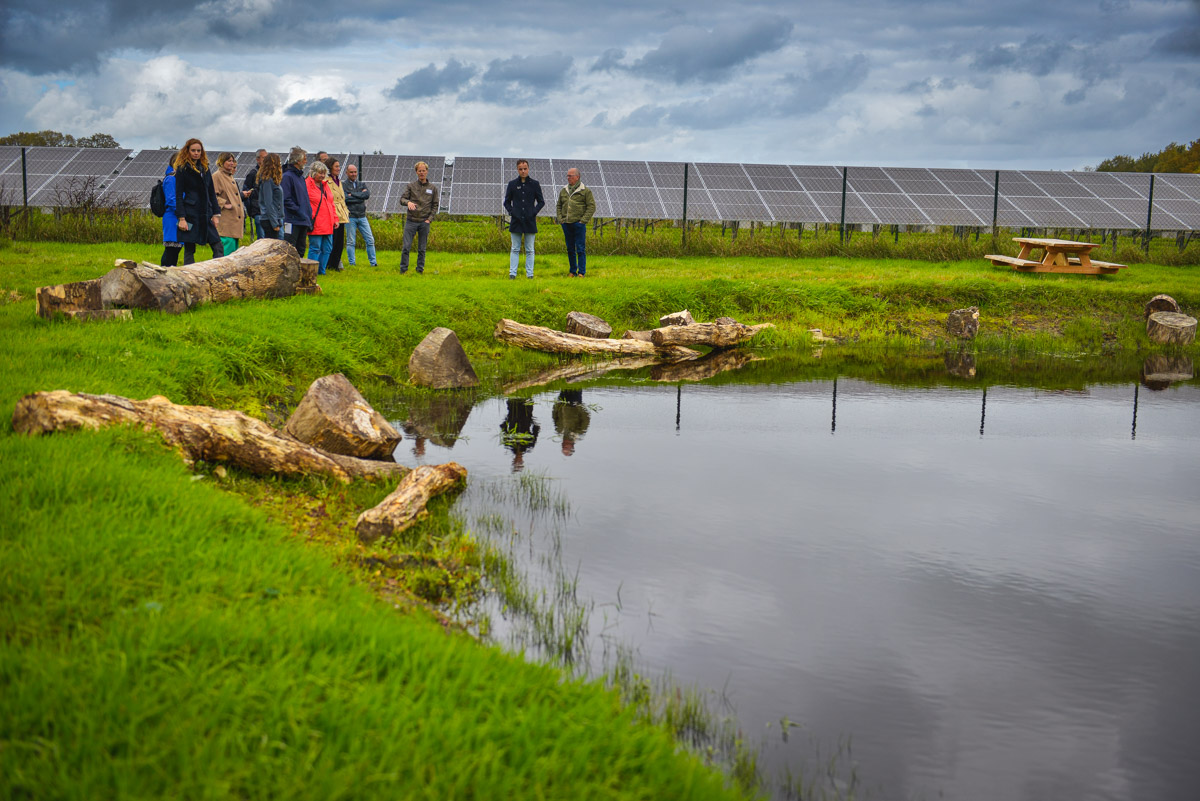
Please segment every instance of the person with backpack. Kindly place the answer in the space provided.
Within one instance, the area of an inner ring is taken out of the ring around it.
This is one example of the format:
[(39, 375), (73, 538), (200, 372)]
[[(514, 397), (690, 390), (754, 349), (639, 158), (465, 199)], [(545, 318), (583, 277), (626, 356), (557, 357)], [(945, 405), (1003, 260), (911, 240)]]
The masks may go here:
[(224, 250), (216, 227), (220, 217), (220, 208), (215, 193), (212, 176), (209, 170), (209, 161), (203, 145), (199, 139), (190, 138), (172, 160), (175, 173), (175, 209), (177, 217), (177, 238), (183, 244), (185, 265), (194, 263), (196, 245), (207, 244), (212, 248), (213, 258), (224, 256)]
[(173, 267), (178, 265), (179, 252), (182, 245), (178, 237), (178, 217), (176, 212), (175, 171), (173, 166), (168, 165), (164, 177), (153, 190), (151, 200), (151, 210), (162, 218), (162, 228), (164, 249), (159, 265), (166, 267)]

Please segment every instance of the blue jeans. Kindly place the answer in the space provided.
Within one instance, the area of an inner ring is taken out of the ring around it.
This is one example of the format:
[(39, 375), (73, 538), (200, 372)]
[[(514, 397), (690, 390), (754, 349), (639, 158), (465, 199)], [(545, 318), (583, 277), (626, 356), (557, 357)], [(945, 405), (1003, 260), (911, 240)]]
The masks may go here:
[(408, 271), (409, 256), (415, 234), (418, 240), (418, 252), (416, 269), (417, 273), (423, 273), (430, 224), (423, 221), (412, 221), (406, 220), (403, 232), (402, 252), (399, 272), (404, 273)]
[(351, 217), (345, 226), (345, 247), (348, 258), (348, 264), (355, 265), (355, 247), (356, 233), (361, 232), (367, 251), (370, 266), (376, 266), (377, 262), (374, 237), (368, 218), (364, 217)]
[(329, 258), (332, 251), (332, 234), (324, 235), (308, 235), (309, 243), (308, 258), (317, 260), (319, 263), (318, 274), (326, 274), (326, 269)]
[(527, 277), (532, 278), (534, 274), (535, 254), (535, 233), (514, 233), (510, 232), (512, 245), (510, 257), (510, 266), (509, 275), (515, 277), (518, 270), (521, 246), (523, 241), (526, 255), (525, 265)]
[(586, 274), (586, 223), (579, 222), (575, 223), (566, 223), (562, 224), (566, 244), (570, 273), (582, 276)]

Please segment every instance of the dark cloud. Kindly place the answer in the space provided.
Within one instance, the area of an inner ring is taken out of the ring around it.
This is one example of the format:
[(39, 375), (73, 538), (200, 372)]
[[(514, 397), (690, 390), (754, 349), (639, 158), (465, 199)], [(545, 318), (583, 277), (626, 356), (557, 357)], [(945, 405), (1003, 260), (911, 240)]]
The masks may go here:
[(1160, 52), (1173, 55), (1200, 56), (1200, 25), (1196, 25), (1178, 29), (1161, 37), (1155, 42), (1154, 49)]
[(971, 65), (973, 69), (985, 72), (1008, 71), (1028, 73), (1042, 78), (1051, 72), (1059, 62), (1069, 46), (1058, 40), (1053, 41), (1041, 34), (1034, 34), (1018, 45), (998, 45), (984, 50), (977, 54)]
[(810, 58), (806, 70), (802, 73), (789, 73), (786, 77), (787, 90), (776, 109), (780, 116), (808, 115), (823, 110), (837, 98), (857, 88), (865, 81), (869, 71), (869, 62), (864, 54), (859, 53), (849, 57), (823, 62)]
[(402, 100), (432, 97), (443, 94), (456, 92), (465, 86), (477, 72), (476, 68), (452, 59), (440, 70), (432, 63), (397, 80), (396, 84), (385, 95), (391, 99)]
[(630, 113), (618, 123), (623, 127), (650, 127), (658, 125), (667, 115), (669, 109), (656, 105), (643, 105)]
[(345, 109), (333, 96), (318, 99), (297, 101), (285, 110), (285, 114), (292, 116), (310, 116), (339, 113)]
[(622, 63), (626, 54), (624, 49), (618, 48), (609, 48), (603, 52), (601, 56), (596, 60), (590, 68), (588, 72), (602, 72), (606, 71), (611, 72), (624, 67)]
[(651, 78), (672, 80), (677, 83), (718, 80), (727, 77), (734, 68), (764, 54), (779, 50), (787, 41), (793, 28), (791, 21), (779, 16), (770, 16), (733, 24), (712, 30), (690, 26), (674, 28), (668, 32), (659, 46), (634, 63), (631, 68), (634, 72)]
[(542, 98), (549, 92), (565, 85), (571, 76), (574, 58), (559, 52), (546, 55), (515, 56), (505, 59), (496, 59), (490, 62), (474, 92), (463, 98), (487, 102), (502, 103), (529, 101)]

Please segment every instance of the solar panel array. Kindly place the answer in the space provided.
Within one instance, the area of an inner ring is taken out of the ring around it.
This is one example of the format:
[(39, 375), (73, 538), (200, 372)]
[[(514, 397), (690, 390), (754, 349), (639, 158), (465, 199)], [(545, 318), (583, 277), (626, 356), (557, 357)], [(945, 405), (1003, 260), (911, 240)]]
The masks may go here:
[[(551, 217), (568, 168), (576, 167), (596, 198), (596, 215), (602, 218), (679, 219), (684, 216), (684, 173), (687, 169), (686, 216), (692, 220), (825, 223), (840, 223), (844, 196), (845, 222), (854, 224), (991, 226), (994, 202), (997, 222), (1004, 227), (1145, 228), (1149, 202), (1150, 174), (1130, 173), (1001, 170), (997, 203), (995, 170), (855, 167), (812, 165), (709, 163), (530, 158), (530, 175), (541, 182), (547, 204), (541, 216)], [(517, 175), (515, 157), (459, 157), (448, 165), (445, 156), (337, 154), (343, 168), (361, 159), (361, 178), (373, 192), (367, 208), (381, 214), (403, 214), (400, 198), (418, 160), (429, 163), (429, 180), (442, 187), (442, 210), (461, 215), (500, 215), (506, 183)], [(173, 152), (115, 149), (29, 147), (25, 149), (30, 204), (40, 206), (62, 206), (68, 193), (89, 180), (101, 190), (101, 199), (147, 205), (150, 188), (163, 174)], [(1151, 227), (1161, 230), (1200, 230), (1200, 174), (1155, 174)], [(21, 147), (0, 145), (0, 203), (20, 203)], [(237, 179), (241, 182), (256, 162), (254, 152), (238, 152)]]

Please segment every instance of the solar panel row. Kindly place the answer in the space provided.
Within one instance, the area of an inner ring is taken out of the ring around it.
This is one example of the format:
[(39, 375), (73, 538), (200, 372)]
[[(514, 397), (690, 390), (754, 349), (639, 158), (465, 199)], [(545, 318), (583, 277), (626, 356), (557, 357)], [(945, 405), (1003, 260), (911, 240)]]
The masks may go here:
[[(833, 223), (842, 219), (843, 185), (846, 223), (990, 226), (995, 202), (997, 223), (1010, 227), (1143, 228), (1146, 224), (1151, 178), (1150, 174), (1001, 170), (996, 201), (996, 172), (968, 169), (852, 167), (845, 170), (827, 165), (704, 163), (530, 158), (530, 174), (541, 181), (548, 204), (541, 215), (551, 216), (568, 168), (576, 167), (596, 197), (597, 216), (677, 219), (684, 216), (684, 175), (687, 171), (686, 212), (688, 219)], [(101, 199), (145, 205), (153, 183), (163, 175), (173, 150), (142, 150), (132, 157), (128, 149), (25, 147), (25, 169), (31, 205), (60, 206), (70, 192), (89, 186), (101, 190)], [(337, 154), (343, 166), (361, 161), (361, 176), (373, 190), (369, 208), (384, 214), (403, 213), (400, 197), (417, 161), (428, 162), (430, 180), (443, 187), (442, 208), (452, 214), (499, 215), (506, 182), (517, 175), (515, 157), (458, 157), (448, 170), (445, 156)], [(1200, 175), (1156, 174), (1151, 226), (1160, 229), (1200, 230)], [(0, 145), (0, 186), (8, 203), (20, 191), (21, 147)], [(239, 182), (255, 166), (254, 152), (237, 152)]]

